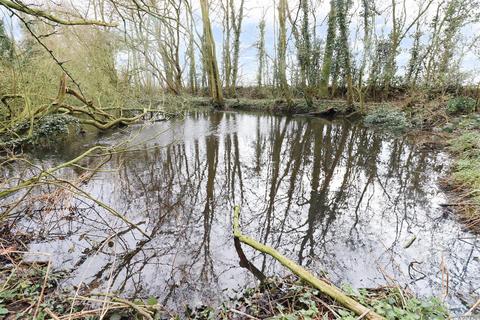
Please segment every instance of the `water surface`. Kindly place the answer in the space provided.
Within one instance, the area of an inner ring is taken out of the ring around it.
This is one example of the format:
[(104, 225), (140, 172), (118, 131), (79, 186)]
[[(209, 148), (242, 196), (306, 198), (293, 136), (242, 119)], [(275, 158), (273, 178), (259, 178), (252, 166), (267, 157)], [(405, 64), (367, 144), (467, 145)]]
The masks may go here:
[[(350, 283), (355, 287), (373, 287), (394, 283), (420, 294), (442, 296), (442, 263), (449, 274), (448, 302), (454, 310), (465, 310), (464, 304), (473, 303), (480, 292), (480, 256), (476, 237), (464, 231), (442, 204), (448, 202), (445, 194), (439, 187), (439, 179), (447, 173), (449, 161), (445, 154), (418, 147), (406, 137), (391, 137), (346, 120), (331, 122), (316, 118), (275, 116), (258, 113), (192, 112), (184, 119), (132, 128), (133, 139), (130, 143), (137, 151), (118, 154), (102, 168), (110, 171), (97, 174), (81, 188), (125, 215), (146, 231), (150, 239), (87, 200), (67, 195), (53, 203), (38, 205), (37, 213), (22, 221), (17, 229), (38, 235), (40, 240), (30, 245), (30, 250), (52, 253), (55, 268), (72, 269), (73, 275), (64, 285), (83, 283), (85, 289), (121, 291), (123, 295), (143, 297), (154, 296), (173, 309), (189, 304), (215, 303), (254, 283), (254, 277), (239, 266), (232, 236), (232, 207), (237, 204), (242, 207), (242, 228), (245, 233), (275, 248), (317, 274), (325, 274), (337, 284)], [(245, 247), (246, 254), (266, 275), (287, 274), (281, 265)], [(117, 133), (99, 138), (101, 144), (114, 144), (126, 138), (129, 134)], [(47, 163), (60, 162), (71, 155), (65, 154), (41, 160)], [(66, 177), (75, 181), (83, 171), (76, 169), (65, 172)], [(413, 236), (417, 239), (406, 249), (406, 244)], [(79, 151), (80, 140), (70, 150)]]

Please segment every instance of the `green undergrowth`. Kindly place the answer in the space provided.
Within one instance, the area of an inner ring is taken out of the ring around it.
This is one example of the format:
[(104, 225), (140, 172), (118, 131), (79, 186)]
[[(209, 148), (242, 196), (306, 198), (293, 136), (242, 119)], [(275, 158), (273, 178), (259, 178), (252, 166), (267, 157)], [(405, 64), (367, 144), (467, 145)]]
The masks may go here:
[[(204, 306), (193, 309), (187, 306), (183, 314), (176, 314), (159, 305), (156, 298), (128, 300), (116, 297), (114, 291), (106, 300), (104, 296), (84, 293), (80, 291), (73, 302), (74, 293), (64, 285), (64, 280), (68, 277), (68, 273), (48, 270), (47, 263), (35, 263), (31, 264), (19, 264), (10, 268), (3, 268), (0, 274), (0, 318), (35, 320), (51, 319), (53, 315), (58, 318), (72, 314), (74, 319), (84, 312), (82, 319), (94, 320), (99, 319), (113, 320), (128, 319), (196, 319), (200, 320), (221, 319), (242, 319), (253, 318), (279, 320), (308, 319), (333, 319), (354, 320), (359, 317), (318, 291), (292, 277), (282, 278), (271, 278), (256, 287), (247, 289), (238, 297), (225, 302), (217, 307)], [(354, 290), (347, 286), (342, 289), (354, 299), (370, 308), (388, 320), (424, 320), (448, 319), (448, 313), (444, 305), (437, 298), (419, 299), (406, 292), (394, 287)], [(103, 301), (106, 301), (102, 314)]]
[[(257, 287), (246, 290), (241, 297), (224, 303), (218, 308), (203, 307), (194, 311), (190, 310), (186, 315), (187, 318), (203, 320), (212, 319), (229, 319), (236, 318), (245, 319), (250, 318), (283, 320), (306, 319), (332, 319), (353, 320), (358, 319), (358, 315), (356, 315), (309, 286), (292, 278), (279, 279), (274, 278)], [(447, 319), (449, 315), (445, 307), (437, 298), (419, 299), (394, 287), (382, 288), (371, 290), (364, 289), (354, 290), (347, 286), (343, 289), (353, 298), (389, 320), (426, 320)]]
[(450, 115), (461, 114), (467, 114), (471, 113), (475, 110), (475, 106), (476, 102), (475, 100), (469, 97), (459, 96), (460, 97), (455, 97), (450, 99), (447, 103), (447, 107), (446, 109), (447, 113), (452, 114)]
[[(27, 267), (13, 269), (1, 272), (0, 291), (0, 317), (15, 319), (32, 319), (43, 288), (44, 295), (48, 298), (40, 302), (37, 313), (37, 319), (45, 319), (47, 315), (43, 309), (48, 308), (55, 312), (65, 311), (67, 307), (64, 301), (59, 301), (55, 299), (50, 299), (50, 294), (59, 287), (58, 283), (65, 277), (66, 273), (53, 273), (48, 275), (48, 280), (43, 286), (43, 280), (46, 276), (47, 269), (45, 265), (33, 264)], [(31, 314), (28, 313), (31, 309)]]
[(480, 232), (480, 114), (476, 113), (471, 113), (466, 115), (462, 115), (452, 118), (443, 130), (450, 133), (449, 148), (454, 157), (450, 179), (448, 179), (448, 185), (458, 194), (457, 207), (462, 219), (466, 222), (466, 227), (473, 231)]

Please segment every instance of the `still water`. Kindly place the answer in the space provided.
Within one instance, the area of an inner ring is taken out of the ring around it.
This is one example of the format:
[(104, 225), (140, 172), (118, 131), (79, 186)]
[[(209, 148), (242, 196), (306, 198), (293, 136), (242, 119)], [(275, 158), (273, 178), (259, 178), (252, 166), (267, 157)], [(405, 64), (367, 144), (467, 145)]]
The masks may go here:
[[(480, 260), (479, 243), (474, 235), (464, 231), (451, 212), (441, 205), (449, 202), (438, 181), (447, 173), (449, 160), (444, 153), (423, 149), (405, 137), (394, 137), (365, 128), (359, 123), (340, 120), (331, 122), (315, 118), (274, 116), (260, 113), (192, 112), (182, 119), (131, 128), (126, 132), (99, 137), (95, 143), (110, 145), (126, 140), (136, 150), (117, 154), (81, 188), (126, 216), (146, 231), (148, 238), (88, 200), (68, 195), (57, 197), (56, 203), (37, 204), (37, 213), (23, 220), (16, 229), (38, 235), (40, 240), (30, 244), (31, 252), (46, 252), (52, 255), (55, 268), (72, 270), (72, 276), (63, 283), (65, 287), (82, 284), (82, 290), (119, 291), (126, 296), (155, 297), (175, 311), (187, 304), (192, 305), (216, 303), (255, 283), (253, 276), (239, 266), (232, 235), (232, 207), (237, 204), (242, 207), (242, 228), (245, 233), (273, 247), (318, 275), (327, 275), (335, 284), (349, 283), (358, 288), (397, 284), (422, 295), (442, 295), (442, 262), (449, 274), (447, 301), (454, 312), (465, 309), (464, 304), (472, 304), (480, 292)], [(267, 275), (287, 275), (281, 265), (254, 251), (244, 248), (248, 257)], [(65, 177), (74, 182), (84, 172), (80, 169), (64, 172)], [(46, 163), (61, 162), (68, 154), (68, 149), (65, 154), (40, 160)], [(76, 152), (85, 146), (79, 141), (69, 147)], [(414, 236), (416, 240), (406, 249), (407, 244)]]

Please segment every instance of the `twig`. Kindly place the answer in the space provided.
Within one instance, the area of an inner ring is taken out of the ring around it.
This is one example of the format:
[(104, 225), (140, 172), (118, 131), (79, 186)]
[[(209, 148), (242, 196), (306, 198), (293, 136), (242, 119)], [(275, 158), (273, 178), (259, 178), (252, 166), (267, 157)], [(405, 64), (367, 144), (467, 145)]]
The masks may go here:
[(238, 310), (232, 308), (228, 310), (230, 311), (237, 314), (241, 315), (250, 319), (259, 320), (259, 318), (254, 317)]
[(139, 306), (127, 300), (116, 297), (115, 297), (111, 300), (114, 301), (119, 302), (124, 304), (134, 309), (140, 314), (149, 320), (153, 320), (153, 318), (149, 313)]
[(443, 300), (445, 300), (449, 293), (449, 274), (448, 269), (445, 263), (443, 255), (442, 255), (441, 259), (440, 268), (442, 275), (442, 286)]
[(64, 25), (93, 25), (109, 27), (114, 27), (118, 25), (101, 21), (83, 19), (71, 20), (66, 20), (55, 16), (47, 12), (24, 5), (20, 2), (13, 2), (9, 0), (0, 0), (0, 5), (5, 7), (9, 9), (13, 9), (22, 12), (31, 16), (39, 17), (44, 18), (52, 22)]
[[(34, 32), (30, 26), (28, 21), (25, 20), (23, 16), (9, 7), (7, 5), (7, 9), (8, 9), (24, 24), (27, 30), (41, 46), (45, 49), (55, 62), (72, 81), (83, 95), (80, 85), (73, 77), (70, 72), (66, 69), (63, 62), (59, 61), (59, 59), (54, 55), (53, 50), (48, 47)], [(8, 1), (6, 0), (0, 0), (0, 5), (2, 1)]]
[(365, 311), (363, 314), (356, 318), (356, 320), (359, 320), (364, 318), (370, 311), (368, 310), (369, 311)]
[(318, 302), (328, 309), (330, 312), (338, 318), (340, 318), (340, 315), (329, 305), (321, 299), (318, 299)]
[(109, 293), (112, 286), (113, 276), (113, 275), (115, 268), (117, 256), (116, 251), (116, 245), (114, 245), (113, 249), (114, 253), (114, 257), (110, 272), (107, 289), (107, 295), (105, 295), (104, 300), (102, 307), (103, 310), (100, 316), (100, 320), (103, 320), (104, 316), (107, 314), (108, 310), (107, 306), (108, 298), (108, 293)]
[(472, 314), (479, 305), (480, 307), (480, 297), (475, 304), (463, 315), (466, 316), (467, 316)]
[(35, 310), (34, 312), (33, 319), (36, 319), (39, 309), (41, 303), (43, 299), (44, 293), (47, 283), (51, 267), (51, 256), (50, 258), (47, 267), (46, 272), (42, 286)]
[(45, 313), (46, 313), (54, 320), (60, 320), (60, 318), (47, 307), (48, 308), (44, 308)]
[[(70, 314), (63, 316), (62, 316), (58, 319), (62, 320), (71, 320), (79, 318), (84, 318), (89, 315), (93, 315), (97, 314), (103, 310), (101, 309), (94, 309), (92, 310), (85, 310), (74, 313), (70, 313)], [(127, 307), (124, 305), (116, 305), (108, 307), (110, 310), (117, 309), (124, 309)]]

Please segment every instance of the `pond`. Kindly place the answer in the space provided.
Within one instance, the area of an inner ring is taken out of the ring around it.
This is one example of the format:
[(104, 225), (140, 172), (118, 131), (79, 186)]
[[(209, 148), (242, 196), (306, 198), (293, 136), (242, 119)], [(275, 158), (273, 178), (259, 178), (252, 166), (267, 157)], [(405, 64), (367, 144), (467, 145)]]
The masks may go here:
[[(454, 312), (461, 312), (478, 297), (480, 290), (480, 256), (477, 238), (464, 230), (444, 204), (449, 201), (438, 184), (448, 171), (449, 160), (446, 154), (420, 147), (404, 136), (395, 137), (366, 128), (361, 123), (344, 120), (327, 121), (318, 118), (277, 116), (259, 113), (197, 111), (187, 114), (185, 118), (135, 127), (98, 138), (95, 143), (112, 145), (127, 139), (134, 150), (117, 154), (81, 188), (126, 216), (147, 233), (147, 237), (88, 200), (67, 194), (56, 194), (55, 200), (36, 203), (36, 212), (19, 221), (15, 231), (27, 232), (38, 238), (28, 246), (31, 252), (51, 253), (54, 268), (71, 270), (72, 276), (65, 280), (64, 287), (81, 285), (82, 290), (121, 291), (123, 296), (156, 297), (173, 310), (181, 310), (185, 305), (214, 304), (239, 292), (242, 288), (255, 285), (255, 277), (240, 267), (232, 236), (232, 214), (234, 205), (241, 205), (243, 232), (273, 247), (318, 275), (326, 275), (337, 285), (348, 283), (357, 288), (397, 284), (421, 295), (443, 296), (446, 290), (446, 272), (449, 278), (447, 301)], [(244, 246), (244, 250), (253, 263), (267, 275), (287, 275), (287, 271), (275, 261)], [(63, 162), (86, 145), (80, 138), (61, 154), (37, 160), (45, 165)], [(83, 169), (63, 171), (63, 176), (75, 182), (82, 178)]]

